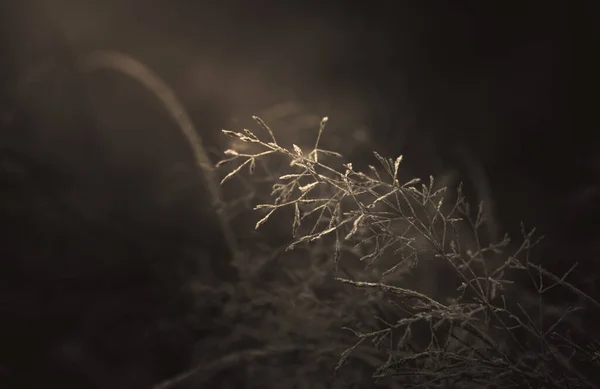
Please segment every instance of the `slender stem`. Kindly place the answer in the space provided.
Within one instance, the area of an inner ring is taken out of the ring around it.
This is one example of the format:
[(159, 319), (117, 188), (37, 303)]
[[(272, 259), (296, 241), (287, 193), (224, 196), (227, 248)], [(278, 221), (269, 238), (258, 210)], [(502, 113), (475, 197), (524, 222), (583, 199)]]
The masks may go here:
[(85, 72), (91, 72), (104, 69), (115, 70), (138, 81), (151, 91), (161, 102), (178, 125), (182, 133), (193, 152), (196, 163), (199, 168), (210, 197), (211, 204), (216, 213), (221, 230), (233, 255), (239, 255), (238, 243), (222, 212), (222, 197), (219, 183), (212, 164), (205, 150), (202, 140), (193, 123), (182, 104), (177, 98), (171, 88), (155, 73), (139, 61), (126, 54), (113, 51), (95, 51), (82, 57), (79, 62)]

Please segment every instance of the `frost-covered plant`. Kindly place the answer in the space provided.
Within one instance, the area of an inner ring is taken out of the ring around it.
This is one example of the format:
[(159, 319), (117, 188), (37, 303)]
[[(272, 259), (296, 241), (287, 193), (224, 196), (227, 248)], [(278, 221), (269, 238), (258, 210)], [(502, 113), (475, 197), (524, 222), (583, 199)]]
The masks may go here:
[[(450, 388), (455, 387), (528, 387), (542, 388), (597, 387), (587, 373), (590, 366), (598, 368), (599, 343), (591, 340), (583, 347), (577, 344), (576, 335), (586, 337), (570, 319), (578, 308), (568, 306), (556, 317), (543, 297), (552, 288), (564, 288), (565, 292), (580, 295), (590, 309), (600, 308), (600, 304), (566, 281), (568, 274), (557, 277), (529, 259), (530, 251), (541, 240), (535, 238), (535, 230), (527, 231), (522, 224), (522, 243), (514, 245), (506, 235), (501, 242), (484, 242), (478, 237), (486, 216), (482, 204), (472, 210), (459, 185), (456, 196), (449, 195), (449, 188), (437, 186), (432, 176), (427, 184), (415, 179), (401, 182), (398, 173), (402, 163), (402, 156), (390, 160), (374, 152), (379, 164), (367, 173), (355, 170), (351, 163), (341, 163), (341, 154), (318, 148), (328, 118), (322, 120), (314, 147), (308, 152), (295, 145), (287, 149), (279, 144), (273, 131), (259, 117), (253, 117), (266, 133), (266, 139), (249, 130), (238, 132), (224, 130), (224, 134), (252, 147), (225, 150), (227, 158), (218, 165), (239, 162), (223, 179), (222, 184), (247, 168), (252, 174), (270, 158), (285, 158), (289, 163), (289, 170), (273, 178), (270, 194), (272, 201), (255, 206), (264, 214), (254, 226), (258, 229), (280, 211), (291, 217), (293, 241), (286, 250), (320, 242), (331, 243), (330, 261), (337, 267), (346, 270), (346, 276), (335, 278), (339, 282), (376, 293), (381, 303), (387, 307), (379, 318), (380, 327), (367, 331), (350, 330), (356, 337), (356, 343), (343, 352), (336, 371), (368, 341), (387, 358), (373, 374), (376, 379), (392, 377), (404, 387)], [(457, 289), (443, 297), (384, 280), (423, 265), (423, 257), (430, 263), (439, 263), (431, 271), (443, 272), (442, 277), (456, 279)], [(368, 273), (375, 280), (354, 275), (343, 266), (346, 254), (356, 255), (369, 268), (373, 268), (384, 259), (392, 264), (379, 272)], [(523, 290), (509, 280), (520, 271), (529, 275), (535, 288), (535, 298), (524, 298)]]

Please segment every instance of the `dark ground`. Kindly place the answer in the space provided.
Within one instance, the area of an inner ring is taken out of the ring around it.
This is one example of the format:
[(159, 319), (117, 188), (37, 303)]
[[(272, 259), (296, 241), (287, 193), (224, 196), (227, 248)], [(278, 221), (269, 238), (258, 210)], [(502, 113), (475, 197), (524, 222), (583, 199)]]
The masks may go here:
[[(572, 83), (574, 10), (547, 2), (521, 2), (516, 9), (503, 2), (418, 2), (384, 2), (365, 10), (358, 5), (264, 2), (248, 4), (240, 2), (155, 1), (151, 7), (138, 0), (101, 2), (56, 0), (47, 2), (4, 1), (0, 10), (1, 46), (0, 134), (2, 231), (0, 289), (0, 380), (6, 388), (53, 386), (95, 387), (84, 376), (101, 377), (100, 388), (143, 388), (175, 374), (189, 364), (194, 342), (219, 330), (207, 319), (200, 326), (188, 324), (194, 303), (180, 288), (189, 275), (207, 272), (194, 268), (199, 254), (209, 262), (230, 256), (205, 201), (206, 192), (195, 178), (192, 155), (155, 99), (130, 79), (106, 72), (87, 77), (76, 72), (73, 57), (97, 48), (128, 52), (161, 75), (183, 101), (208, 145), (220, 148), (219, 128), (231, 125), (232, 117), (245, 117), (283, 100), (328, 101), (337, 112), (350, 112), (373, 129), (372, 136), (382, 154), (398, 154), (396, 144), (420, 145), (430, 139), (443, 158), (446, 145), (465, 143), (487, 169), (503, 226), (517, 226), (521, 219), (549, 236), (544, 256), (559, 270), (569, 268), (574, 256), (581, 263), (580, 272), (595, 281), (600, 195), (600, 164), (596, 123), (587, 113), (574, 122), (574, 105), (585, 109)], [(18, 82), (37, 67), (50, 69), (39, 81), (19, 88)], [(420, 165), (418, 146), (401, 151), (416, 166)], [(219, 301), (201, 311), (206, 319), (218, 313)], [(170, 171), (178, 171), (177, 183), (168, 187)], [(209, 281), (235, 277), (223, 270)]]

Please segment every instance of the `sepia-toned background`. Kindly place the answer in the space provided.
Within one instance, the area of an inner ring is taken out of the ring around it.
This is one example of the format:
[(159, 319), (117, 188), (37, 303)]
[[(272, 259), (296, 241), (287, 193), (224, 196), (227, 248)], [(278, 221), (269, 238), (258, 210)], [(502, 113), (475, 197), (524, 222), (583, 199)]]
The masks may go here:
[[(578, 128), (571, 121), (571, 16), (568, 10), (550, 3), (527, 1), (516, 5), (472, 1), (463, 3), (386, 1), (373, 3), (244, 1), (134, 0), (17, 0), (3, 2), (0, 13), (0, 101), (2, 176), (2, 301), (0, 378), (14, 388), (52, 382), (102, 388), (143, 388), (176, 374), (191, 364), (194, 342), (219, 330), (209, 318), (222, 307), (217, 298), (205, 307), (203, 324), (190, 329), (186, 315), (197, 304), (180, 291), (187, 275), (217, 272), (210, 279), (236, 278), (235, 269), (214, 263), (230, 256), (187, 142), (156, 96), (131, 77), (107, 69), (85, 74), (78, 66), (79, 59), (97, 50), (119, 51), (131, 56), (159, 75), (183, 103), (215, 164), (228, 144), (220, 129), (240, 130), (252, 125), (251, 115), (261, 115), (284, 142), (311, 146), (321, 117), (329, 116), (331, 144), (340, 145), (353, 163), (364, 166), (374, 163), (371, 150), (393, 158), (402, 153), (412, 174), (424, 177), (454, 169), (474, 187), (487, 184), (500, 230), (518, 233), (521, 219), (550, 236), (546, 259), (560, 270), (567, 270), (576, 256), (583, 274), (594, 268), (591, 258), (599, 252), (594, 225), (598, 212), (600, 162), (593, 128)], [(481, 167), (485, 184), (472, 177), (470, 163)], [(198, 269), (198, 257), (212, 265)], [(81, 384), (91, 377), (100, 377), (93, 383)], [(469, 161), (458, 150), (468, 150)]]

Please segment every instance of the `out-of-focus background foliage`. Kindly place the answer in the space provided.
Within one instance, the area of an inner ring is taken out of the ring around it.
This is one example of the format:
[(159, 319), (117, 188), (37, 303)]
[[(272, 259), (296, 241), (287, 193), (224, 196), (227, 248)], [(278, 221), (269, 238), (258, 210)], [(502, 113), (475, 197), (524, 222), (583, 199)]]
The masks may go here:
[[(75, 59), (97, 49), (122, 51), (134, 57), (159, 74), (183, 102), (216, 163), (226, 145), (220, 128), (242, 129), (252, 116), (280, 103), (291, 102), (304, 115), (329, 116), (333, 135), (352, 143), (349, 158), (357, 164), (373, 163), (371, 149), (392, 157), (402, 153), (416, 176), (451, 168), (466, 170), (453, 151), (465, 146), (486, 171), (502, 229), (514, 232), (520, 220), (536, 226), (551, 239), (541, 255), (559, 271), (568, 269), (576, 258), (581, 275), (590, 274), (600, 248), (597, 242), (600, 162), (594, 121), (580, 127), (571, 121), (571, 106), (577, 100), (570, 84), (573, 17), (564, 5), (529, 1), (513, 5), (501, 2), (419, 2), (389, 1), (370, 4), (331, 2), (294, 2), (87, 0), (3, 1), (0, 12), (0, 154), (1, 216), (0, 379), (6, 388), (29, 388), (39, 384), (109, 388), (146, 388), (191, 366), (199, 342), (214, 337), (225, 339), (237, 324), (219, 322), (226, 299), (216, 295), (202, 302), (184, 286), (193, 278), (203, 286), (227, 283), (236, 288), (235, 270), (214, 263), (229, 261), (229, 253), (216, 224), (188, 144), (156, 98), (131, 78), (107, 70), (85, 75), (77, 67)], [(279, 136), (289, 143), (314, 138), (302, 126), (300, 132), (281, 127)], [(258, 330), (268, 320), (248, 314), (244, 319)], [(580, 278), (589, 290), (595, 290), (591, 279)]]

